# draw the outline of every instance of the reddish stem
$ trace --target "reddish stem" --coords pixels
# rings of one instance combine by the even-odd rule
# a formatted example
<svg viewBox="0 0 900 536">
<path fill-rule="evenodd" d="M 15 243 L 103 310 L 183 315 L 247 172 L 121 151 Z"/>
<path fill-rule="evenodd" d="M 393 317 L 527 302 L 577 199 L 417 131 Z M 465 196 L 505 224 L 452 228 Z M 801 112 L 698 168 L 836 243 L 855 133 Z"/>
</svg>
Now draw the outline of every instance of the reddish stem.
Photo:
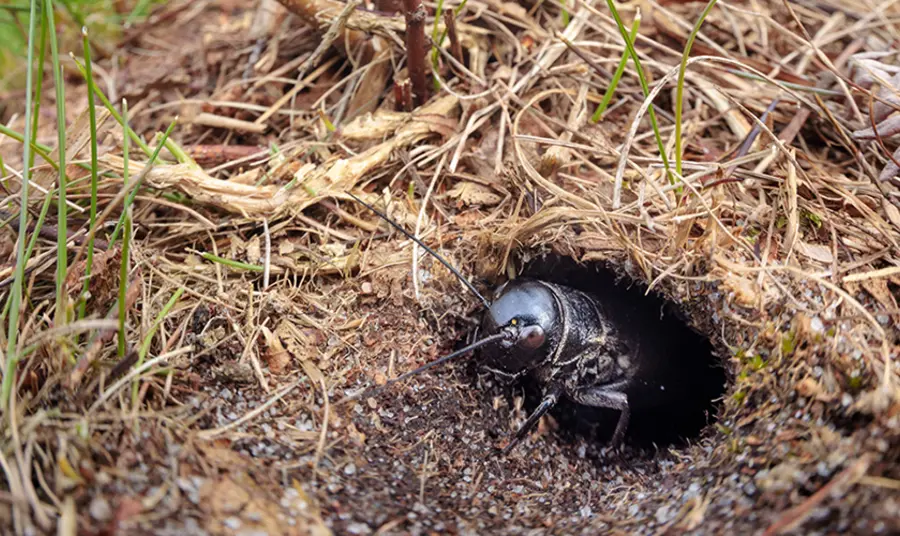
<svg viewBox="0 0 900 536">
<path fill-rule="evenodd" d="M 406 35 L 407 57 L 408 69 L 413 91 L 413 101 L 416 106 L 420 106 L 428 100 L 428 91 L 426 59 L 427 46 L 425 40 L 425 26 L 426 12 L 421 0 L 403 0 L 407 27 Z"/>
<path fill-rule="evenodd" d="M 393 90 L 394 90 L 395 104 L 395 110 L 400 111 L 406 111 L 408 112 L 412 110 L 412 94 L 410 80 L 408 79 L 403 79 L 403 80 L 395 82 Z"/>
<path fill-rule="evenodd" d="M 444 18 L 447 29 L 447 33 L 450 43 L 450 51 L 452 56 L 461 64 L 463 63 L 462 49 L 455 23 L 455 13 L 453 9 L 444 10 Z"/>
</svg>

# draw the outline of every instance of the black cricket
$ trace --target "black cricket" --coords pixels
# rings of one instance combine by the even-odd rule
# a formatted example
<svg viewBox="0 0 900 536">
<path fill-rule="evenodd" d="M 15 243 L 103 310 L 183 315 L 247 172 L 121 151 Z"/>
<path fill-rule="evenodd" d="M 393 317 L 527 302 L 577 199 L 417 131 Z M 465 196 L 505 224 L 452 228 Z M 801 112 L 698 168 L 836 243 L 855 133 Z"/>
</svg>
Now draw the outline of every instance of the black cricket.
<svg viewBox="0 0 900 536">
<path fill-rule="evenodd" d="M 513 280 L 497 288 L 493 302 L 489 301 L 446 260 L 384 214 L 351 193 L 351 197 L 419 245 L 456 275 L 486 308 L 480 326 L 481 336 L 474 343 L 398 377 L 375 389 L 376 391 L 455 358 L 476 350 L 481 365 L 501 379 L 512 381 L 528 377 L 542 388 L 542 399 L 501 453 L 510 452 L 563 396 L 578 405 L 619 410 L 619 417 L 609 445 L 615 449 L 621 448 L 635 400 L 628 393 L 639 387 L 638 403 L 658 403 L 661 386 L 653 374 L 654 359 L 641 355 L 641 338 L 635 330 L 616 322 L 596 297 L 576 289 L 542 280 L 523 278 Z M 373 391 L 367 390 L 351 398 L 355 399 Z"/>
<path fill-rule="evenodd" d="M 518 430 L 503 452 L 511 450 L 563 396 L 581 405 L 620 410 L 620 416 L 610 443 L 615 449 L 621 445 L 629 422 L 630 406 L 625 391 L 637 371 L 636 361 L 638 346 L 625 339 L 607 319 L 598 300 L 579 290 L 538 280 L 516 279 L 498 288 L 497 297 L 485 313 L 481 326 L 485 334 L 508 333 L 507 337 L 482 348 L 480 355 L 483 367 L 509 382 L 530 374 L 543 389 L 543 397 L 540 403 Z"/>
<path fill-rule="evenodd" d="M 538 280 L 520 279 L 508 282 L 499 289 L 493 303 L 489 302 L 443 258 L 385 215 L 357 197 L 349 195 L 422 247 L 456 274 L 487 308 L 480 326 L 485 336 L 473 344 L 426 366 L 431 366 L 479 348 L 483 366 L 501 378 L 512 381 L 530 374 L 543 386 L 544 395 L 540 404 L 520 427 L 503 452 L 508 453 L 564 395 L 578 404 L 620 410 L 620 416 L 610 444 L 616 448 L 621 445 L 629 422 L 630 406 L 625 390 L 637 372 L 638 345 L 624 338 L 607 319 L 598 300 L 578 290 Z M 408 374 L 421 372 L 423 367 Z M 394 382 L 409 376 L 403 375 Z"/>
</svg>

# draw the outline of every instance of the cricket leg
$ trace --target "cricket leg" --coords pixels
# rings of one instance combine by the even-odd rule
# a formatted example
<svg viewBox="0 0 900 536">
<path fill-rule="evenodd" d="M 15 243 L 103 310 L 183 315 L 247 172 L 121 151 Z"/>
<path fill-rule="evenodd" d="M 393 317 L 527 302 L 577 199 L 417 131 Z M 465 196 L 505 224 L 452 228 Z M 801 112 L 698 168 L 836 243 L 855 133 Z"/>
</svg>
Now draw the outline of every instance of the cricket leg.
<svg viewBox="0 0 900 536">
<path fill-rule="evenodd" d="M 627 429 L 630 417 L 630 408 L 626 394 L 622 390 L 626 386 L 626 382 L 618 382 L 613 384 L 576 390 L 566 394 L 574 401 L 584 405 L 603 408 L 616 409 L 620 411 L 620 416 L 610 443 L 613 448 L 617 449 L 622 445 L 625 433 Z"/>
<path fill-rule="evenodd" d="M 503 449 L 502 454 L 507 455 L 537 423 L 541 417 L 547 413 L 557 402 L 561 393 L 559 389 L 553 388 L 547 392 L 539 405 L 531 414 L 527 419 L 518 429 L 508 445 Z"/>
</svg>

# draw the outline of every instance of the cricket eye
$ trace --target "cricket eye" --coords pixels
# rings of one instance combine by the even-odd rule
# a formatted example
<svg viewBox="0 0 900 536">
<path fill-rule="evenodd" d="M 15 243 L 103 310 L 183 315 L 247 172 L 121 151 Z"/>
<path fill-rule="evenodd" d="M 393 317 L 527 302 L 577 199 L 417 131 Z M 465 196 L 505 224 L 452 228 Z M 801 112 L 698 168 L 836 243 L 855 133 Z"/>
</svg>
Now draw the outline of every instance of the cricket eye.
<svg viewBox="0 0 900 536">
<path fill-rule="evenodd" d="M 519 333 L 518 341 L 518 345 L 526 349 L 534 350 L 542 346 L 545 340 L 544 330 L 539 326 L 533 325 L 522 328 Z"/>
</svg>

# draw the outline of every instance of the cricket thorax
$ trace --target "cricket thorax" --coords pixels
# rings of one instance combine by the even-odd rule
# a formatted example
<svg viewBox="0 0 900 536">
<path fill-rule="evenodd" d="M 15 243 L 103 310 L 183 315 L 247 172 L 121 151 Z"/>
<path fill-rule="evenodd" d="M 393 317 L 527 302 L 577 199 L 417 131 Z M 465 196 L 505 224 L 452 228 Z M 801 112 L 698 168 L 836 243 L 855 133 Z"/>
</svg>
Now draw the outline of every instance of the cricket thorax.
<svg viewBox="0 0 900 536">
<path fill-rule="evenodd" d="M 618 331 L 605 316 L 596 299 L 578 290 L 552 285 L 553 291 L 560 294 L 565 336 L 538 374 L 545 379 L 560 382 L 569 390 L 612 383 L 629 377 L 635 361 L 631 355 L 632 350 Z"/>
</svg>

